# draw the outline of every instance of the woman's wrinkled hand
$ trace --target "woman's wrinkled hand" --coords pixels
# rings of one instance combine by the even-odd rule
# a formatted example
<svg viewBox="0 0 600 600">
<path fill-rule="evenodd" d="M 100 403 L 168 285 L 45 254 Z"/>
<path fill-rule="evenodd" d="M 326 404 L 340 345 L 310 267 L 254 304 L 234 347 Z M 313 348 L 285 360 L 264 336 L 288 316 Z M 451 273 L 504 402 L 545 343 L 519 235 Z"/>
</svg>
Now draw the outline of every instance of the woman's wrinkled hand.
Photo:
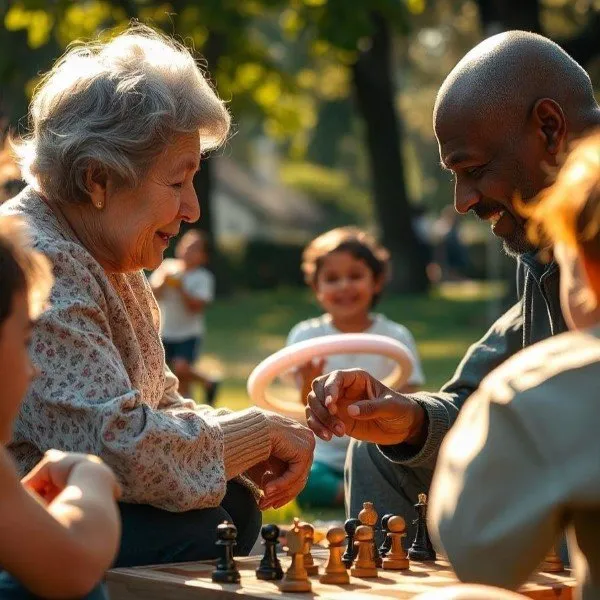
<svg viewBox="0 0 600 600">
<path fill-rule="evenodd" d="M 259 506 L 263 510 L 270 507 L 279 508 L 295 498 L 305 486 L 311 468 L 315 443 L 314 435 L 308 428 L 293 420 L 275 413 L 265 411 L 268 421 L 271 444 L 271 453 L 268 460 L 250 469 L 247 473 L 251 478 L 265 492 Z M 260 477 L 260 483 L 256 480 Z"/>
<path fill-rule="evenodd" d="M 340 436 L 347 435 L 356 439 L 383 445 L 403 443 L 419 444 L 423 442 L 425 417 L 424 411 L 417 402 L 387 387 L 363 370 L 357 369 L 335 371 L 317 378 L 313 382 L 306 409 L 307 424 L 318 437 L 328 441 L 335 435 Z"/>
</svg>

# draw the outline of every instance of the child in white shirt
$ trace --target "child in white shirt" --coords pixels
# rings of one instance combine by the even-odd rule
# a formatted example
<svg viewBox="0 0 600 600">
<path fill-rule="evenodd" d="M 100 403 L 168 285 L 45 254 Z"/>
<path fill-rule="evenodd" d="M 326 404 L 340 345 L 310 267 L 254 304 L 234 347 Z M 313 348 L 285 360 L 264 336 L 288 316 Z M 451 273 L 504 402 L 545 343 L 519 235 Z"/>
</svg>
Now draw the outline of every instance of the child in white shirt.
<svg viewBox="0 0 600 600">
<path fill-rule="evenodd" d="M 366 233 L 354 227 L 344 227 L 332 230 L 313 240 L 304 251 L 302 267 L 307 284 L 314 290 L 317 300 L 325 312 L 321 317 L 307 320 L 297 324 L 288 334 L 287 345 L 321 336 L 344 333 L 371 333 L 391 337 L 406 345 L 413 357 L 414 371 L 402 391 L 409 392 L 424 384 L 424 378 L 414 339 L 407 328 L 371 311 L 379 299 L 385 285 L 390 254 Z M 349 440 L 346 436 L 339 438 L 334 436 L 328 443 L 317 437 L 313 465 L 307 485 L 298 498 L 299 505 L 328 506 L 343 506 L 344 494 L 343 471 Z M 314 378 L 324 373 L 339 369 L 362 368 L 378 379 L 384 379 L 391 374 L 395 367 L 394 361 L 386 357 L 366 354 L 343 354 L 316 360 L 298 369 L 302 398 L 306 398 Z"/>
<path fill-rule="evenodd" d="M 202 233 L 197 230 L 190 230 L 181 237 L 175 249 L 176 259 L 167 259 L 151 274 L 150 283 L 161 309 L 161 334 L 167 363 L 179 380 L 179 391 L 185 398 L 189 396 L 191 383 L 200 383 L 205 391 L 207 404 L 213 405 L 218 384 L 198 371 L 194 366 L 200 354 L 205 332 L 204 312 L 208 304 L 213 301 L 215 284 L 213 275 L 205 266 L 208 261 L 206 241 Z"/>
</svg>

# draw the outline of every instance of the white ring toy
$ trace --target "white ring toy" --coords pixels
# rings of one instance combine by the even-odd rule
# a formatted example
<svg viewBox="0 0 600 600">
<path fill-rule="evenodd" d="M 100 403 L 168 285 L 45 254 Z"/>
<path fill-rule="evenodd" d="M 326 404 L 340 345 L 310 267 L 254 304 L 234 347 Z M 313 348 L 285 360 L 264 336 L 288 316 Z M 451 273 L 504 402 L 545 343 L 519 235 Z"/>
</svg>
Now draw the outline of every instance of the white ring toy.
<svg viewBox="0 0 600 600">
<path fill-rule="evenodd" d="M 298 420 L 304 420 L 304 405 L 299 401 L 285 401 L 267 393 L 268 387 L 278 375 L 304 364 L 317 357 L 333 355 L 357 353 L 382 355 L 394 360 L 398 364 L 395 370 L 382 382 L 389 387 L 398 388 L 405 384 L 413 371 L 413 360 L 411 352 L 403 343 L 389 337 L 375 334 L 357 333 L 348 333 L 322 336 L 290 345 L 272 354 L 255 367 L 247 381 L 247 393 L 256 406 L 275 411 Z"/>
</svg>

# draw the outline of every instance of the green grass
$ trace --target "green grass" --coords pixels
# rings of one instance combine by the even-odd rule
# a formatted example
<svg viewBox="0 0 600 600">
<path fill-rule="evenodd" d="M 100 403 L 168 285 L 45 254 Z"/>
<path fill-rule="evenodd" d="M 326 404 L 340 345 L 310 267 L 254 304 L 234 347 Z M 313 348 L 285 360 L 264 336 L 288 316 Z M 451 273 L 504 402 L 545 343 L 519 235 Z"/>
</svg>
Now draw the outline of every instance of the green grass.
<svg viewBox="0 0 600 600">
<path fill-rule="evenodd" d="M 201 368 L 219 373 L 224 378 L 219 393 L 218 405 L 236 409 L 244 408 L 250 405 L 245 389 L 246 380 L 252 369 L 263 359 L 283 346 L 288 332 L 297 322 L 310 317 L 318 316 L 321 312 L 308 291 L 293 289 L 283 289 L 269 292 L 240 293 L 215 303 L 207 314 L 208 335 L 204 354 L 201 360 Z M 416 339 L 427 381 L 425 389 L 437 390 L 453 373 L 468 346 L 482 335 L 491 321 L 490 302 L 500 297 L 503 290 L 499 284 L 448 284 L 425 295 L 386 296 L 377 309 L 389 318 L 407 326 Z M 315 510 L 298 516 L 311 520 L 338 520 L 342 518 L 342 510 Z M 265 520 L 286 522 L 299 512 L 293 504 L 265 515 Z"/>
</svg>

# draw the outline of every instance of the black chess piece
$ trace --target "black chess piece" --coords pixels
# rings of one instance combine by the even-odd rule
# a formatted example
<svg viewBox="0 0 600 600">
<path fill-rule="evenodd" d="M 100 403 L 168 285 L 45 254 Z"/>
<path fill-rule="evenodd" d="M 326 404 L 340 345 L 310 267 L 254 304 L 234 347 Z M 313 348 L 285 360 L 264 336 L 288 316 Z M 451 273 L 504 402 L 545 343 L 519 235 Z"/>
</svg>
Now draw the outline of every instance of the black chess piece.
<svg viewBox="0 0 600 600">
<path fill-rule="evenodd" d="M 357 527 L 361 525 L 360 519 L 352 518 L 345 521 L 344 528 L 346 533 L 347 545 L 346 549 L 342 557 L 342 561 L 348 569 L 351 567 L 357 555 L 358 551 L 357 547 L 355 545 L 354 538 Z"/>
<path fill-rule="evenodd" d="M 389 519 L 394 515 L 391 514 L 387 514 L 382 517 L 381 522 L 381 531 L 383 536 L 383 540 L 379 549 L 379 554 L 383 559 L 390 550 L 392 538 L 387 536 L 388 530 L 388 523 Z"/>
<path fill-rule="evenodd" d="M 265 549 L 264 555 L 260 562 L 259 566 L 255 571 L 258 579 L 263 580 L 281 580 L 283 577 L 283 571 L 279 560 L 277 556 L 277 548 L 280 531 L 279 527 L 273 524 L 269 524 L 262 527 L 261 532 Z"/>
<path fill-rule="evenodd" d="M 408 556 L 410 560 L 417 561 L 436 561 L 436 554 L 432 544 L 428 533 L 426 517 L 427 515 L 427 498 L 425 494 L 419 494 L 419 499 L 418 503 L 414 505 L 418 515 L 417 519 L 412 523 L 416 524 L 416 533 L 414 541 L 408 551 Z"/>
<path fill-rule="evenodd" d="M 236 544 L 237 533 L 237 529 L 234 524 L 226 521 L 217 526 L 217 540 L 216 545 L 222 547 L 221 556 L 217 559 L 216 567 L 212 574 L 212 581 L 220 583 L 240 583 L 240 574 L 233 556 L 233 548 Z"/>
</svg>

